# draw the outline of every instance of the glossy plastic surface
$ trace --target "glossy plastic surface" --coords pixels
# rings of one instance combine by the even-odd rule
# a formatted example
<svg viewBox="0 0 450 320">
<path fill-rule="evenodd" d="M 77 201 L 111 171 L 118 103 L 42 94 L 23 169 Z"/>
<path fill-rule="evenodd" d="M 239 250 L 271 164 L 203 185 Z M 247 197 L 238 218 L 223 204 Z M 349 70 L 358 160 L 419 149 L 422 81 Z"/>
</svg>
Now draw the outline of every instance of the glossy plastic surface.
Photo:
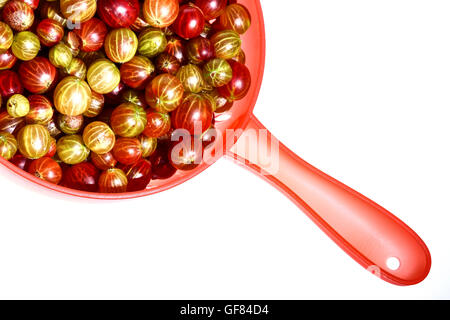
<svg viewBox="0 0 450 320">
<path fill-rule="evenodd" d="M 237 143 L 228 151 L 228 155 L 263 178 L 284 193 L 298 206 L 337 244 L 354 259 L 369 271 L 389 282 L 398 285 L 411 285 L 419 283 L 428 275 L 431 265 L 431 259 L 430 254 L 425 244 L 415 232 L 388 211 L 362 195 L 305 162 L 272 136 L 267 130 L 253 115 L 246 130 Z M 274 153 L 275 149 L 280 151 Z"/>
<path fill-rule="evenodd" d="M 308 215 L 325 233 L 362 266 L 389 282 L 399 285 L 411 285 L 422 281 L 428 274 L 431 264 L 430 254 L 421 239 L 406 225 L 387 211 L 363 196 L 311 166 L 280 144 L 279 169 L 274 173 L 268 174 L 263 169 L 268 159 L 254 157 L 239 148 L 246 143 L 242 136 L 235 147 L 232 143 L 224 141 L 224 145 L 217 142 L 213 150 L 229 150 L 228 155 L 236 159 L 274 185 L 305 211 Z M 234 107 L 216 118 L 216 129 L 224 135 L 226 129 L 240 130 L 246 138 L 251 130 L 264 128 L 252 115 L 263 77 L 265 57 L 265 35 L 262 11 L 258 0 L 243 0 L 238 2 L 244 4 L 250 11 L 252 18 L 252 26 L 243 37 L 243 48 L 247 55 L 247 65 L 252 76 L 252 83 L 248 95 L 242 100 L 235 102 Z M 172 188 L 192 178 L 207 168 L 212 162 L 202 165 L 191 171 L 179 171 L 169 179 L 152 181 L 146 190 L 119 194 L 90 193 L 66 188 L 45 182 L 29 174 L 1 158 L 0 163 L 16 173 L 32 182 L 53 190 L 75 196 L 97 199 L 125 199 L 145 196 Z M 259 141 L 253 136 L 251 143 L 264 147 L 266 143 Z M 233 142 L 237 141 L 241 134 L 235 134 Z"/>
</svg>

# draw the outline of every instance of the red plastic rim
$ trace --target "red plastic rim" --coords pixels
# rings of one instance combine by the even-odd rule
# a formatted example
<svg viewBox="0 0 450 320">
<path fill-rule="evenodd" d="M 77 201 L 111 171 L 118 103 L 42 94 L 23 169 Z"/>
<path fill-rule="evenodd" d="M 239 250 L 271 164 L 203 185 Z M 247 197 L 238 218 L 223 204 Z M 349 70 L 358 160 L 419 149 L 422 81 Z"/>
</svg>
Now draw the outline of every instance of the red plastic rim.
<svg viewBox="0 0 450 320">
<path fill-rule="evenodd" d="M 218 117 L 216 124 L 216 129 L 223 133 L 228 129 L 236 130 L 245 128 L 249 121 L 257 101 L 264 73 L 266 43 L 264 21 L 262 9 L 259 0 L 241 0 L 237 2 L 245 5 L 251 14 L 252 20 L 252 26 L 242 38 L 243 42 L 243 48 L 246 53 L 247 59 L 246 64 L 252 75 L 252 84 L 249 93 L 243 100 L 236 102 L 232 109 Z M 50 183 L 40 179 L 22 170 L 0 156 L 0 164 L 1 164 L 19 176 L 31 182 L 40 186 L 63 194 L 75 196 L 83 198 L 113 200 L 129 199 L 147 196 L 173 188 L 196 176 L 208 168 L 212 164 L 203 164 L 193 171 L 185 172 L 178 172 L 172 177 L 166 180 L 155 180 L 151 182 L 147 189 L 141 191 L 117 194 L 92 193 L 71 189 Z M 216 145 L 215 148 L 223 148 L 223 145 Z"/>
</svg>

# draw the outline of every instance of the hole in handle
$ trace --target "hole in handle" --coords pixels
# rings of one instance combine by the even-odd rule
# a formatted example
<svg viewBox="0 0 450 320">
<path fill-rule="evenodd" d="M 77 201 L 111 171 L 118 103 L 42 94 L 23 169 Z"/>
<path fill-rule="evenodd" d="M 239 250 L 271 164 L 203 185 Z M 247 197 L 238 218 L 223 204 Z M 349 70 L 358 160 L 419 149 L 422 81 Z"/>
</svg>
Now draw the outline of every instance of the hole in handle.
<svg viewBox="0 0 450 320">
<path fill-rule="evenodd" d="M 389 269 L 393 271 L 395 271 L 399 269 L 400 267 L 400 260 L 398 258 L 394 257 L 391 257 L 387 259 L 386 264 Z"/>
</svg>

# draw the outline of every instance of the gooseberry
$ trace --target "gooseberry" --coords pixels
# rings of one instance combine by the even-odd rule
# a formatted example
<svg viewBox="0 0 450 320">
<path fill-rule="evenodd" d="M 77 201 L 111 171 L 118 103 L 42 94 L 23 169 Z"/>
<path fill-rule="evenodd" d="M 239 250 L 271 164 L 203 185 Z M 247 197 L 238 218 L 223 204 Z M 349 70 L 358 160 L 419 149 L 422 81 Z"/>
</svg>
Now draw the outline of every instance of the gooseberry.
<svg viewBox="0 0 450 320">
<path fill-rule="evenodd" d="M 124 172 L 120 169 L 116 168 L 112 168 L 107 170 L 102 173 L 99 179 L 99 191 L 103 193 L 123 193 L 127 191 L 128 179 Z"/>
<path fill-rule="evenodd" d="M 18 149 L 22 155 L 29 159 L 38 159 L 44 156 L 48 153 L 50 146 L 51 139 L 50 134 L 44 126 L 40 125 L 32 124 L 34 125 L 28 125 L 21 129 L 17 135 Z"/>
<path fill-rule="evenodd" d="M 67 135 L 62 137 L 57 141 L 57 145 L 56 147 L 58 156 L 60 160 L 67 164 L 74 165 L 85 161 L 88 157 L 90 153 L 89 149 L 85 145 L 81 136 L 77 135 Z"/>
<path fill-rule="evenodd" d="M 141 107 L 137 105 L 130 103 L 124 103 L 119 106 L 115 108 L 111 116 L 110 123 L 111 121 L 111 126 L 116 135 L 129 138 L 136 137 L 142 133 L 146 127 L 147 123 L 147 119 L 145 110 Z"/>
<path fill-rule="evenodd" d="M 32 161 L 28 169 L 29 173 L 41 179 L 51 183 L 57 184 L 61 181 L 62 177 L 62 170 L 59 164 L 54 160 L 48 157 L 42 157 L 42 158 Z"/>
<path fill-rule="evenodd" d="M 6 159 L 7 160 L 11 160 L 9 159 L 13 158 L 17 151 L 18 145 L 17 147 L 17 142 L 15 138 L 12 134 L 5 132 L 0 132 L 0 157 L 2 157 Z"/>
<path fill-rule="evenodd" d="M 112 150 L 116 142 L 115 135 L 113 131 L 105 122 L 96 121 L 87 125 L 84 130 L 83 134 L 83 138 L 84 142 L 89 149 L 94 152 L 100 154 L 104 154 Z"/>
<path fill-rule="evenodd" d="M 184 94 L 184 89 L 182 84 L 177 77 L 169 74 L 162 74 L 153 79 L 146 87 L 146 100 L 149 105 L 156 110 L 160 112 L 170 112 L 176 109 L 181 102 Z"/>
<path fill-rule="evenodd" d="M 162 28 L 170 26 L 176 19 L 178 15 L 179 11 L 179 0 L 145 0 L 143 6 L 143 16 L 146 22 L 153 26 L 153 27 Z"/>
<path fill-rule="evenodd" d="M 86 82 L 76 77 L 72 76 L 68 76 L 61 81 L 57 86 L 54 92 L 54 104 L 56 109 L 61 113 L 70 116 L 77 116 L 82 114 L 88 110 L 91 103 L 92 95 L 90 88 Z"/>
</svg>

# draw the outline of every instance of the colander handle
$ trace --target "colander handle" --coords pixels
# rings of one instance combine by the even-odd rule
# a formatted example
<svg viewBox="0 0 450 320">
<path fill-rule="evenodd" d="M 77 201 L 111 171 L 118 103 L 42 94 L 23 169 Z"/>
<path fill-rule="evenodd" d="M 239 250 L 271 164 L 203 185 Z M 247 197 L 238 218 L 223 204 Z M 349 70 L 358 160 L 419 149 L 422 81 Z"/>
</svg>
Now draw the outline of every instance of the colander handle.
<svg viewBox="0 0 450 320">
<path fill-rule="evenodd" d="M 227 155 L 268 181 L 285 194 L 298 206 L 338 245 L 355 260 L 365 268 L 382 279 L 396 285 L 414 285 L 425 279 L 429 272 L 431 265 L 431 256 L 425 244 L 415 232 L 395 216 L 374 202 L 305 162 L 272 136 L 262 124 L 253 116 L 247 128 L 234 147 L 229 150 Z"/>
</svg>

